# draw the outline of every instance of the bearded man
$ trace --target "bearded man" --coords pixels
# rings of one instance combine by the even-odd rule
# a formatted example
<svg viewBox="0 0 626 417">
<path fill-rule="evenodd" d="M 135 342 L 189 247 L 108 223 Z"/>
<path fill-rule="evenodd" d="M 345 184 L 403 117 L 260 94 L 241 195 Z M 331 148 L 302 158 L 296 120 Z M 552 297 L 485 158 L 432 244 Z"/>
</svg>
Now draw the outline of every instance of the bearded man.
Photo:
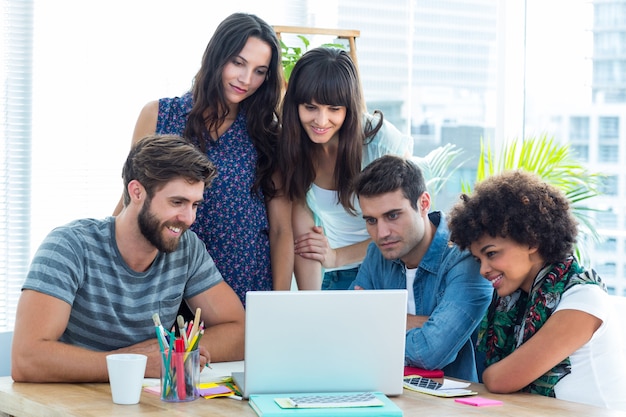
<svg viewBox="0 0 626 417">
<path fill-rule="evenodd" d="M 216 175 L 216 170 L 209 160 L 189 142 L 178 136 L 147 136 L 133 146 L 123 167 L 124 207 L 117 216 L 103 219 L 80 219 L 55 229 L 46 237 L 33 258 L 18 304 L 12 350 L 12 378 L 19 382 L 103 382 L 108 380 L 106 357 L 109 353 L 140 353 L 148 356 L 145 377 L 159 378 L 160 372 L 160 350 L 152 317 L 156 312 L 167 330 L 175 323 L 179 306 L 184 300 L 193 311 L 200 309 L 206 328 L 200 343 L 201 363 L 242 360 L 244 348 L 244 309 L 237 295 L 223 279 L 201 240 L 189 228 L 196 218 L 196 210 L 203 201 L 203 193 Z"/>
</svg>

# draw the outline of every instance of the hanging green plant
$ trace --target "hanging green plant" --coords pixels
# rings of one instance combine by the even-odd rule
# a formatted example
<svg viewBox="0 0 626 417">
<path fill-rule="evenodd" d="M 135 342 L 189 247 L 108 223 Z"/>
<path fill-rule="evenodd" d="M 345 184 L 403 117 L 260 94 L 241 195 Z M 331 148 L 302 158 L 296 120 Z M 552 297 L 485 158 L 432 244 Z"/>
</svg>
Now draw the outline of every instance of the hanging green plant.
<svg viewBox="0 0 626 417">
<path fill-rule="evenodd" d="M 301 35 L 296 35 L 302 42 L 304 46 L 303 47 L 289 46 L 284 43 L 281 38 L 280 43 L 282 55 L 282 63 L 284 74 L 285 80 L 289 80 L 289 78 L 295 64 L 300 58 L 308 49 L 310 42 L 305 36 Z"/>
<path fill-rule="evenodd" d="M 302 46 L 289 46 L 284 43 L 282 39 L 279 40 L 281 48 L 282 62 L 285 80 L 288 81 L 292 71 L 297 61 L 301 58 L 303 54 L 307 52 L 311 44 L 309 39 L 305 36 L 301 35 L 296 35 L 298 39 L 302 42 Z M 334 47 L 346 50 L 345 45 L 338 43 L 326 43 L 321 45 L 324 47 Z"/>
</svg>

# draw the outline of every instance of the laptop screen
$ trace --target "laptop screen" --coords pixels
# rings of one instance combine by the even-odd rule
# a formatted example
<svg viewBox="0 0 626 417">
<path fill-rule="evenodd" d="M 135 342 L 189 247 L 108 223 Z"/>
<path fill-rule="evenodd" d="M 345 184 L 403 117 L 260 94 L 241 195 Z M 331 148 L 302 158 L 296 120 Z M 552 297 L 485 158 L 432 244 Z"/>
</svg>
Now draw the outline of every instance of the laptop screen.
<svg viewBox="0 0 626 417">
<path fill-rule="evenodd" d="M 402 393 L 406 320 L 407 290 L 371 290 L 347 291 L 258 291 L 248 292 L 246 298 L 246 313 L 244 381 L 240 381 L 241 376 L 236 376 L 246 399 L 250 394 L 379 391 L 389 395 L 398 395 Z"/>
</svg>

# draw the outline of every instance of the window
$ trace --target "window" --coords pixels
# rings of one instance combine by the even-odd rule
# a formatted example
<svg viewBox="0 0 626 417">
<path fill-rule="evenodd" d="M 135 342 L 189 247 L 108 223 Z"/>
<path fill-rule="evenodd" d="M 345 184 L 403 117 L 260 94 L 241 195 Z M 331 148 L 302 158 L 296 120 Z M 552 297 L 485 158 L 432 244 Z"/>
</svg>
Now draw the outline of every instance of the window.
<svg viewBox="0 0 626 417">
<path fill-rule="evenodd" d="M 595 271 L 603 278 L 610 278 L 615 276 L 616 275 L 617 267 L 615 263 L 611 262 L 607 262 L 596 266 Z"/>
<path fill-rule="evenodd" d="M 594 62 L 593 67 L 593 75 L 594 83 L 598 84 L 602 84 L 609 83 L 614 81 L 612 63 L 608 62 L 603 62 Z"/>
<path fill-rule="evenodd" d="M 615 238 L 608 238 L 601 242 L 596 244 L 596 250 L 601 251 L 605 253 L 610 252 L 616 252 L 617 248 L 617 239 Z"/>
<path fill-rule="evenodd" d="M 614 51 L 615 46 L 615 41 L 614 37 L 612 33 L 598 33 L 594 38 L 594 50 L 600 54 L 609 53 Z"/>
<path fill-rule="evenodd" d="M 599 145 L 598 150 L 598 162 L 615 163 L 619 161 L 619 145 Z"/>
<path fill-rule="evenodd" d="M 587 145 L 575 144 L 571 144 L 570 147 L 573 156 L 578 160 L 582 162 L 588 162 L 589 160 L 589 146 Z"/>
<path fill-rule="evenodd" d="M 610 196 L 618 196 L 618 176 L 614 175 L 610 175 L 605 177 L 601 189 L 601 193 Z"/>
<path fill-rule="evenodd" d="M 575 141 L 588 141 L 590 136 L 589 117 L 580 117 L 576 116 L 570 118 L 570 140 Z"/>
<path fill-rule="evenodd" d="M 606 211 L 604 212 L 600 212 L 596 213 L 596 219 L 598 228 L 609 229 L 616 229 L 618 226 L 618 217 L 614 212 L 610 211 Z"/>
<path fill-rule="evenodd" d="M 31 133 L 32 43 L 33 1 L 19 0 L 0 0 L 0 49 L 2 56 L 0 60 L 0 218 L 0 330 L 13 328 L 16 306 L 22 283 L 27 270 L 29 259 L 30 215 L 30 155 Z"/>
<path fill-rule="evenodd" d="M 599 125 L 598 137 L 600 142 L 608 140 L 619 140 L 619 117 L 599 117 L 598 123 Z"/>
<path fill-rule="evenodd" d="M 599 3 L 595 8 L 594 23 L 599 26 L 606 27 L 613 27 L 622 25 L 626 16 L 626 5 L 620 2 L 606 2 L 606 4 Z"/>
</svg>

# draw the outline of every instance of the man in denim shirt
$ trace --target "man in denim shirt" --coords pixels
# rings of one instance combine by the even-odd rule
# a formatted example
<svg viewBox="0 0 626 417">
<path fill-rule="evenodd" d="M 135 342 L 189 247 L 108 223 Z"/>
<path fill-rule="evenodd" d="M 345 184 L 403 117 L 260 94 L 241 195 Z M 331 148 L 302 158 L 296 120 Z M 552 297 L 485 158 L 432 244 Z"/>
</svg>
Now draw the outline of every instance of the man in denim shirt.
<svg viewBox="0 0 626 417">
<path fill-rule="evenodd" d="M 412 161 L 394 156 L 383 156 L 367 166 L 355 180 L 354 187 L 372 241 L 355 280 L 350 287 L 356 289 L 409 289 L 405 357 L 405 364 L 428 369 L 442 369 L 446 375 L 472 381 L 478 381 L 472 335 L 491 301 L 492 287 L 479 275 L 479 265 L 467 251 L 461 251 L 449 242 L 449 232 L 442 212 L 429 212 L 431 201 L 421 170 Z"/>
</svg>

